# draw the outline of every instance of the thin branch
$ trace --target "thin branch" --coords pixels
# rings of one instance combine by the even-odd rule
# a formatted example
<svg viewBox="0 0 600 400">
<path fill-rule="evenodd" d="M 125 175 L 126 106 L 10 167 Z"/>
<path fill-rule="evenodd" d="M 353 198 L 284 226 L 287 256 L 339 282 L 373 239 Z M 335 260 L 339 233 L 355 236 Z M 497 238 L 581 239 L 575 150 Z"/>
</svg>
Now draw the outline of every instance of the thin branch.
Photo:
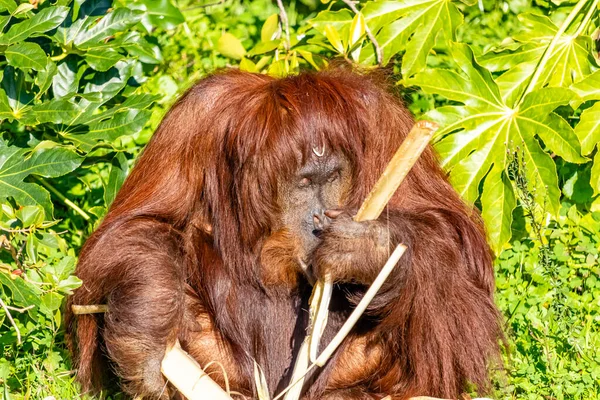
<svg viewBox="0 0 600 400">
<path fill-rule="evenodd" d="M 8 307 L 0 297 L 0 305 L 4 310 L 8 318 L 10 323 L 14 328 L 16 332 L 17 336 L 17 342 L 20 346 L 22 342 L 21 339 L 21 335 L 20 331 L 13 318 L 10 312 Z"/>
<path fill-rule="evenodd" d="M 82 216 L 88 222 L 91 218 L 86 212 L 79 207 L 46 181 L 38 177 L 35 177 L 36 180 L 57 197 L 66 205 Z"/>
<path fill-rule="evenodd" d="M 383 53 L 381 48 L 377 40 L 365 21 L 365 31 L 369 39 L 375 48 L 378 66 L 383 67 Z M 346 4 L 355 14 L 359 14 L 360 12 L 356 7 L 353 1 L 349 0 L 342 0 L 342 2 Z"/>
<path fill-rule="evenodd" d="M 280 10 L 279 16 L 283 25 L 284 25 L 285 39 L 285 45 L 286 51 L 290 49 L 291 45 L 290 38 L 289 26 L 289 22 L 288 17 L 283 4 L 281 0 L 277 0 L 277 4 Z"/>
</svg>

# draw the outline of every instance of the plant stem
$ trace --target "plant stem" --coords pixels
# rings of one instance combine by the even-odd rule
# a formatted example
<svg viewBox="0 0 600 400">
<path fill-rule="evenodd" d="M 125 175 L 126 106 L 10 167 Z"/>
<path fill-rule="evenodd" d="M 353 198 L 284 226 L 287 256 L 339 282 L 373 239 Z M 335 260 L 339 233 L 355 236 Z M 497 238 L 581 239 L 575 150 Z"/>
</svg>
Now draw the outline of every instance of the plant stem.
<svg viewBox="0 0 600 400">
<path fill-rule="evenodd" d="M 587 13 L 577 30 L 575 34 L 575 37 L 581 36 L 581 35 L 585 29 L 587 29 L 588 24 L 597 8 L 600 1 L 600 0 L 594 0 Z"/>
<path fill-rule="evenodd" d="M 87 213 L 66 197 L 55 188 L 46 181 L 36 176 L 35 179 L 57 197 L 66 205 L 82 216 L 88 222 L 91 218 Z"/>
<path fill-rule="evenodd" d="M 280 10 L 279 16 L 280 16 L 281 21 L 284 26 L 285 40 L 285 45 L 286 51 L 289 51 L 291 44 L 290 40 L 289 23 L 288 17 L 283 4 L 281 0 L 277 0 L 277 4 Z"/>
<path fill-rule="evenodd" d="M 533 91 L 539 80 L 545 66 L 552 54 L 556 45 L 562 36 L 581 10 L 589 0 L 580 0 L 571 12 L 567 17 L 546 49 L 542 58 L 538 64 L 535 72 L 526 90 L 525 90 L 517 104 L 521 104 L 527 94 Z"/>
<path fill-rule="evenodd" d="M 8 308 L 8 307 L 0 297 L 0 306 L 4 309 L 5 313 L 8 318 L 10 323 L 14 328 L 16 332 L 17 338 L 17 345 L 21 345 L 22 341 L 21 339 L 21 335 L 20 331 L 13 318 Z"/>
</svg>

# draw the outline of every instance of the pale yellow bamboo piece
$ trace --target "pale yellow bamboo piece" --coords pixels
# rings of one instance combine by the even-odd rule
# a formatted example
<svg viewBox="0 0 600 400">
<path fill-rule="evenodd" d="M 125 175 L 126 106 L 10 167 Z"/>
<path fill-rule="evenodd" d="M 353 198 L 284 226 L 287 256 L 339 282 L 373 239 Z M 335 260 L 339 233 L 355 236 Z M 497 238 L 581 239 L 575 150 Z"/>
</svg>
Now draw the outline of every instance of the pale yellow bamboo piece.
<svg viewBox="0 0 600 400">
<path fill-rule="evenodd" d="M 104 304 L 99 304 L 97 305 L 72 305 L 71 307 L 73 314 L 78 315 L 89 314 L 100 313 L 104 313 L 108 312 L 108 306 Z"/>
<path fill-rule="evenodd" d="M 438 127 L 435 123 L 428 121 L 417 121 L 388 164 L 386 168 L 365 200 L 354 218 L 356 222 L 368 221 L 377 219 L 393 195 L 399 187 L 428 144 Z M 318 280 L 315 285 L 315 289 L 330 296 L 321 296 L 321 300 L 317 306 L 317 313 L 318 319 L 314 321 L 312 332 L 307 336 L 310 341 L 309 351 L 311 362 L 316 362 L 319 343 L 327 321 L 326 317 L 329 306 L 333 284 L 332 276 L 325 276 L 322 280 Z"/>
<path fill-rule="evenodd" d="M 177 388 L 177 390 L 189 400 L 232 400 L 232 398 L 216 383 L 209 376 L 193 358 L 180 347 L 178 341 L 172 348 L 168 349 L 161 363 L 161 371 L 167 380 Z"/>
</svg>

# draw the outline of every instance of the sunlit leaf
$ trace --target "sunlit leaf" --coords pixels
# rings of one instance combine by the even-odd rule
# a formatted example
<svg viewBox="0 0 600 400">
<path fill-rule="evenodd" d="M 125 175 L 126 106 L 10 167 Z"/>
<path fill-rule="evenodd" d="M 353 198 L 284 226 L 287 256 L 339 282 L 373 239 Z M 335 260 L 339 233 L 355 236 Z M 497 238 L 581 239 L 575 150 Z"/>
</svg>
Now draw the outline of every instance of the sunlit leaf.
<svg viewBox="0 0 600 400">
<path fill-rule="evenodd" d="M 275 39 L 279 28 L 279 14 L 273 14 L 267 18 L 261 30 L 261 41 L 266 42 Z"/>
<path fill-rule="evenodd" d="M 509 239 L 511 213 L 516 203 L 514 193 L 504 172 L 510 163 L 509 152 L 517 152 L 525 161 L 524 171 L 528 187 L 538 204 L 547 205 L 549 212 L 558 212 L 560 194 L 555 163 L 543 149 L 537 138 L 541 138 L 546 146 L 557 155 L 572 163 L 583 163 L 587 161 L 581 154 L 580 144 L 575 133 L 566 121 L 553 112 L 557 107 L 567 104 L 577 96 L 572 91 L 562 88 L 545 88 L 528 93 L 520 106 L 513 108 L 506 104 L 497 85 L 490 72 L 477 64 L 469 47 L 462 44 L 451 44 L 449 50 L 457 66 L 456 70 L 426 70 L 407 81 L 422 88 L 425 92 L 438 94 L 465 105 L 443 107 L 427 114 L 426 118 L 437 120 L 441 127 L 437 134 L 436 150 L 440 153 L 442 165 L 450 172 L 450 179 L 457 190 L 467 201 L 473 203 L 481 196 L 484 219 L 487 225 L 492 246 L 498 252 Z M 484 178 L 483 193 L 479 188 Z"/>
<path fill-rule="evenodd" d="M 123 183 L 128 172 L 128 165 L 126 157 L 123 153 L 118 153 L 111 162 L 111 165 L 108 179 L 104 186 L 104 199 L 106 207 L 109 207 L 115 198 L 118 191 Z"/>
<path fill-rule="evenodd" d="M 14 146 L 8 146 L 0 140 L 0 199 L 4 200 L 11 196 L 19 205 L 30 206 L 39 205 L 44 209 L 46 216 L 51 217 L 53 213 L 53 206 L 48 192 L 44 188 L 34 183 L 26 182 L 23 180 L 31 175 L 37 175 L 43 177 L 56 177 L 71 172 L 81 164 L 82 158 L 71 150 L 62 147 L 44 148 L 29 153 L 30 149 L 25 149 Z"/>
<path fill-rule="evenodd" d="M 83 30 L 75 37 L 74 44 L 80 49 L 89 49 L 94 47 L 100 42 L 108 38 L 116 33 L 126 29 L 136 24 L 142 19 L 143 11 L 133 10 L 125 8 L 118 8 L 101 18 L 95 25 L 90 28 Z"/>
<path fill-rule="evenodd" d="M 217 43 L 217 49 L 220 53 L 226 57 L 234 59 L 240 59 L 247 53 L 243 46 L 240 40 L 230 33 L 226 32 L 219 39 Z"/>
<path fill-rule="evenodd" d="M 45 53 L 37 43 L 25 42 L 9 46 L 5 51 L 5 54 L 8 64 L 18 68 L 22 68 L 38 70 L 45 68 L 47 61 L 47 57 Z"/>
<path fill-rule="evenodd" d="M 49 7 L 42 10 L 29 19 L 14 25 L 4 34 L 0 35 L 0 45 L 7 45 L 21 41 L 26 38 L 37 36 L 56 27 L 61 24 L 66 17 L 69 11 L 68 7 L 60 6 L 55 7 Z"/>
<path fill-rule="evenodd" d="M 590 154 L 594 149 L 595 146 L 600 143 L 600 102 L 596 102 L 591 108 L 584 110 L 580 117 L 580 121 L 575 128 L 575 132 L 581 143 L 582 153 L 586 155 Z"/>
</svg>

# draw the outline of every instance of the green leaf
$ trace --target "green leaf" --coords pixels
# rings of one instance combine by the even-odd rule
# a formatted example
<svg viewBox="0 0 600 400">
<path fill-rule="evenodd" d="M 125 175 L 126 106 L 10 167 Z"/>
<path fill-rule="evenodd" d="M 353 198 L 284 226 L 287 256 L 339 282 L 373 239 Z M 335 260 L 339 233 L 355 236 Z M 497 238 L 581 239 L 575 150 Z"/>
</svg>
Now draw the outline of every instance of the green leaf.
<svg viewBox="0 0 600 400">
<path fill-rule="evenodd" d="M 329 42 L 338 53 L 343 54 L 345 51 L 345 47 L 337 30 L 331 25 L 327 25 L 325 28 L 325 36 Z"/>
<path fill-rule="evenodd" d="M 40 298 L 40 292 L 27 285 L 27 284 L 22 278 L 18 277 L 14 278 L 3 272 L 0 272 L 0 284 L 9 290 L 11 293 L 12 305 L 19 307 L 26 307 L 32 305 L 39 307 L 41 303 Z"/>
<path fill-rule="evenodd" d="M 151 114 L 149 110 L 132 110 L 125 112 L 115 114 L 114 118 L 89 125 L 89 130 L 85 133 L 66 133 L 62 136 L 76 144 L 82 151 L 87 152 L 91 151 L 100 142 L 111 143 L 118 138 L 125 135 L 131 135 L 140 131 L 148 120 Z"/>
<path fill-rule="evenodd" d="M 146 11 L 143 18 L 146 19 L 154 26 L 166 30 L 174 29 L 185 21 L 183 14 L 178 10 L 180 9 L 176 7 L 168 0 L 143 0 L 140 2 L 146 6 Z"/>
<path fill-rule="evenodd" d="M 402 75 L 407 78 L 425 69 L 427 58 L 440 34 L 447 40 L 454 40 L 456 28 L 463 23 L 462 14 L 457 7 L 455 2 L 448 0 L 404 0 L 398 1 L 368 2 L 362 11 L 366 22 L 372 31 L 378 32 L 376 38 L 383 52 L 383 63 L 387 64 L 394 55 L 401 51 L 405 50 L 402 62 Z M 369 51 L 361 59 L 361 63 L 368 64 L 376 63 L 374 51 Z"/>
<path fill-rule="evenodd" d="M 1 84 L 1 85 L 6 95 L 6 99 L 12 111 L 12 116 L 17 119 L 22 118 L 28 105 L 32 102 L 33 96 L 29 90 L 28 91 L 25 75 L 22 70 L 15 69 L 11 65 L 4 68 L 3 78 Z"/>
<path fill-rule="evenodd" d="M 450 173 L 450 181 L 467 202 L 473 203 L 481 196 L 483 214 L 494 250 L 499 251 L 509 239 L 511 216 L 507 215 L 514 207 L 514 195 L 506 179 L 506 171 L 513 158 L 507 155 L 516 152 L 525 162 L 523 168 L 527 186 L 537 204 L 545 206 L 554 214 L 558 213 L 560 193 L 555 163 L 537 140 L 538 135 L 549 150 L 570 162 L 583 163 L 587 161 L 581 154 L 581 148 L 577 136 L 569 124 L 554 112 L 557 107 L 569 104 L 577 95 L 570 90 L 563 88 L 545 88 L 528 93 L 519 107 L 512 107 L 507 104 L 490 72 L 478 64 L 468 46 L 456 43 L 449 46 L 450 54 L 457 67 L 453 70 L 428 70 L 418 74 L 406 83 L 420 86 L 426 93 L 437 94 L 465 105 L 441 107 L 426 114 L 425 118 L 435 120 L 441 125 L 436 135 L 436 148 L 441 157 L 441 163 Z M 485 177 L 483 190 L 480 194 L 481 182 Z"/>
<path fill-rule="evenodd" d="M 10 14 L 12 14 L 16 9 L 17 8 L 17 4 L 12 0 L 0 0 L 0 12 L 5 11 L 6 11 Z"/>
<path fill-rule="evenodd" d="M 0 140 L 0 201 L 12 196 L 18 204 L 24 206 L 33 206 L 38 205 L 42 207 L 47 217 L 51 218 L 53 214 L 53 206 L 48 192 L 37 184 L 23 181 L 31 175 L 36 175 L 44 177 L 56 177 L 71 172 L 81 164 L 82 158 L 72 151 L 61 147 L 43 148 L 33 151 L 13 146 L 8 146 Z"/>
<path fill-rule="evenodd" d="M 118 153 L 112 160 L 108 179 L 104 187 L 104 200 L 107 208 L 111 205 L 118 191 L 122 185 L 128 173 L 128 165 L 126 157 L 123 153 Z"/>
<path fill-rule="evenodd" d="M 600 102 L 597 102 L 590 108 L 583 111 L 580 117 L 580 120 L 574 130 L 581 143 L 582 150 L 582 154 L 587 155 L 591 153 L 596 145 L 600 142 Z"/>
<path fill-rule="evenodd" d="M 48 58 L 46 65 L 43 69 L 39 71 L 35 78 L 35 84 L 38 86 L 39 90 L 36 96 L 37 99 L 41 98 L 42 95 L 46 93 L 46 92 L 52 84 L 53 77 L 57 72 L 57 66 L 53 61 Z"/>
<path fill-rule="evenodd" d="M 79 111 L 76 105 L 65 99 L 53 99 L 55 100 L 48 101 L 32 107 L 31 112 L 33 114 L 31 118 L 35 119 L 37 123 L 49 123 L 60 124 L 72 120 L 77 115 Z"/>
<path fill-rule="evenodd" d="M 532 14 L 519 14 L 519 18 L 524 26 L 524 30 L 513 38 L 522 45 L 515 50 L 512 45 L 499 52 L 484 55 L 481 59 L 483 65 L 494 71 L 517 68 L 521 71 L 526 70 L 536 70 L 538 62 L 559 29 L 548 17 Z M 569 33 L 564 33 L 558 40 L 552 52 L 547 61 L 542 67 L 540 77 L 535 88 L 541 88 L 546 86 L 559 87 L 567 87 L 575 82 L 581 81 L 592 72 L 590 60 L 593 44 L 590 36 L 574 36 Z M 526 78 L 525 84 L 528 84 L 532 74 Z"/>
<path fill-rule="evenodd" d="M 5 119 L 13 119 L 14 117 L 13 112 L 10 106 L 9 105 L 9 101 L 7 96 L 4 90 L 0 88 L 0 121 L 4 120 Z"/>
<path fill-rule="evenodd" d="M 279 27 L 279 14 L 273 14 L 267 18 L 261 30 L 261 42 L 267 42 L 276 39 Z"/>
<path fill-rule="evenodd" d="M 4 34 L 0 36 L 0 45 L 9 45 L 24 40 L 24 39 L 40 35 L 55 28 L 61 24 L 68 14 L 70 8 L 62 6 L 58 6 L 56 7 L 49 7 L 42 10 L 29 19 L 14 25 Z"/>
<path fill-rule="evenodd" d="M 83 50 L 92 48 L 98 45 L 102 41 L 117 33 L 128 29 L 140 21 L 144 12 L 137 10 L 131 10 L 127 8 L 117 8 L 102 18 L 94 25 L 90 28 L 82 31 L 74 38 L 74 43 L 78 48 Z"/>
<path fill-rule="evenodd" d="M 499 255 L 502 250 L 504 245 L 510 240 L 511 236 L 512 217 L 516 204 L 516 200 L 512 185 L 509 180 L 504 170 L 500 170 L 496 165 L 489 175 L 497 178 L 494 179 L 486 178 L 481 198 L 482 208 L 482 216 L 485 221 L 494 221 L 496 229 L 490 230 L 488 240 L 494 252 Z"/>
<path fill-rule="evenodd" d="M 68 58 L 57 65 L 57 72 L 54 76 L 52 82 L 53 93 L 56 98 L 70 97 L 72 95 L 77 92 L 79 85 L 79 81 L 77 75 L 77 61 L 72 58 Z"/>
<path fill-rule="evenodd" d="M 572 85 L 571 88 L 574 92 L 578 94 L 582 101 L 600 100 L 600 70 L 590 75 L 584 79 Z"/>
<path fill-rule="evenodd" d="M 238 60 L 245 56 L 246 52 L 240 40 L 230 33 L 226 32 L 219 39 L 217 43 L 217 51 L 226 57 Z"/>
<path fill-rule="evenodd" d="M 38 71 L 44 69 L 47 63 L 47 57 L 45 53 L 37 43 L 25 42 L 9 46 L 5 51 L 5 54 L 8 64 L 18 68 L 30 68 Z"/>
<path fill-rule="evenodd" d="M 355 15 L 355 16 L 350 27 L 348 40 L 347 41 L 351 50 L 351 56 L 353 60 L 358 61 L 360 57 L 361 49 L 360 45 L 365 34 L 366 30 L 366 23 L 364 17 L 361 12 Z"/>
<path fill-rule="evenodd" d="M 114 49 L 104 49 L 102 50 L 95 50 L 89 51 L 85 54 L 85 58 L 89 65 L 94 69 L 98 71 L 106 71 L 111 68 L 119 61 L 124 57 Z"/>
<path fill-rule="evenodd" d="M 41 224 L 44 220 L 45 215 L 43 209 L 38 206 L 24 206 L 17 210 L 15 214 L 17 218 L 21 221 L 24 227 L 28 227 L 37 225 Z"/>
<path fill-rule="evenodd" d="M 600 151 L 595 155 L 592 167 L 590 183 L 594 191 L 594 195 L 600 194 Z"/>
</svg>

